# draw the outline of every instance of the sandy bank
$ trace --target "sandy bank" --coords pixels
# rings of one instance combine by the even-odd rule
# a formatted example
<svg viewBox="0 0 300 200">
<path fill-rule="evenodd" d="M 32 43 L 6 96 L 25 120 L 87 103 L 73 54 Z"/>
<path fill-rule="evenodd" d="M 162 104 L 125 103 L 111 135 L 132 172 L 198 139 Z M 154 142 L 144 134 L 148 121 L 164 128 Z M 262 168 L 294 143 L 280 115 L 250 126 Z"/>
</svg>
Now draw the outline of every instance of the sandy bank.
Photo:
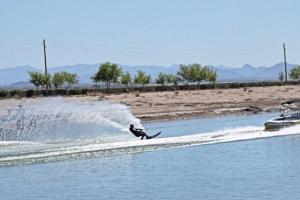
<svg viewBox="0 0 300 200">
<path fill-rule="evenodd" d="M 128 105 L 131 109 L 134 115 L 144 121 L 167 120 L 181 119 L 197 117 L 219 116 L 235 114 L 250 114 L 254 113 L 276 111 L 280 109 L 280 103 L 286 100 L 294 98 L 300 98 L 300 86 L 272 86 L 270 87 L 256 87 L 233 89 L 196 90 L 183 91 L 163 92 L 127 93 L 106 95 L 104 94 L 91 94 L 88 96 L 82 96 L 64 97 L 68 100 L 88 100 L 95 101 L 104 100 Z M 23 99 L 6 99 L 0 101 L 0 116 L 7 113 L 7 108 L 15 108 L 18 104 L 22 104 Z"/>
<path fill-rule="evenodd" d="M 273 86 L 271 87 L 260 87 L 232 89 L 200 90 L 165 92 L 134 93 L 113 95 L 109 95 L 103 98 L 113 102 L 123 103 L 130 106 L 133 112 L 136 116 L 144 121 L 163 120 L 179 119 L 195 117 L 200 117 L 217 116 L 233 114 L 245 114 L 252 113 L 276 111 L 280 109 L 279 103 L 292 98 L 300 98 L 300 86 Z"/>
</svg>

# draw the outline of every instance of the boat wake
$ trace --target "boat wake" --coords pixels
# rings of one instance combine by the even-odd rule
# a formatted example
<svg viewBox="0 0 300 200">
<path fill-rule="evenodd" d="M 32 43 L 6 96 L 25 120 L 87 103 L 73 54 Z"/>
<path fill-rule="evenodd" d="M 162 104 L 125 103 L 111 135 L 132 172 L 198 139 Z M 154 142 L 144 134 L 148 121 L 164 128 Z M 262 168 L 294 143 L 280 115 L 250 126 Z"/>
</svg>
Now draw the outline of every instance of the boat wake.
<svg viewBox="0 0 300 200">
<path fill-rule="evenodd" d="M 131 123 L 138 127 L 142 127 L 140 120 L 134 117 L 129 109 L 126 105 L 116 104 L 100 101 L 86 101 L 73 99 L 61 98 L 45 98 L 17 100 L 13 104 L 10 102 L 1 107 L 0 112 L 0 166 L 27 164 L 88 158 L 126 154 L 170 148 L 220 143 L 271 137 L 300 134 L 300 130 L 297 126 L 273 132 L 265 132 L 262 127 L 244 127 L 217 131 L 213 132 L 175 137 L 159 138 L 148 140 L 140 140 L 135 138 L 129 133 L 128 128 Z"/>
<path fill-rule="evenodd" d="M 111 142 L 105 142 L 96 139 L 84 140 L 80 140 L 69 142 L 33 143 L 35 142 L 7 142 L 9 141 L 0 142 L 0 166 L 39 163 L 88 158 L 126 154 L 157 150 L 169 148 L 182 147 L 197 145 L 202 145 L 222 143 L 265 138 L 276 137 L 300 134 L 300 126 L 295 126 L 278 131 L 268 132 L 264 131 L 262 127 L 244 127 L 227 130 L 223 130 L 207 133 L 175 137 L 160 138 L 149 140 L 131 140 Z"/>
</svg>

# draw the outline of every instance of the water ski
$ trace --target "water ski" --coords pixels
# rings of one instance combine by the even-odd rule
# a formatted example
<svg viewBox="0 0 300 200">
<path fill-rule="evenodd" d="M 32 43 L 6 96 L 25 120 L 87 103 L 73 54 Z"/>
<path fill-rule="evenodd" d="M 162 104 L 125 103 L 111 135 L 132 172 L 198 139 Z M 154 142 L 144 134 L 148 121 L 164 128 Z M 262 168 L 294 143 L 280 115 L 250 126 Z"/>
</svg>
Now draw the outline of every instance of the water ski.
<svg viewBox="0 0 300 200">
<path fill-rule="evenodd" d="M 151 139 L 156 137 L 160 135 L 161 133 L 161 131 L 156 134 L 148 137 L 147 139 Z"/>
</svg>

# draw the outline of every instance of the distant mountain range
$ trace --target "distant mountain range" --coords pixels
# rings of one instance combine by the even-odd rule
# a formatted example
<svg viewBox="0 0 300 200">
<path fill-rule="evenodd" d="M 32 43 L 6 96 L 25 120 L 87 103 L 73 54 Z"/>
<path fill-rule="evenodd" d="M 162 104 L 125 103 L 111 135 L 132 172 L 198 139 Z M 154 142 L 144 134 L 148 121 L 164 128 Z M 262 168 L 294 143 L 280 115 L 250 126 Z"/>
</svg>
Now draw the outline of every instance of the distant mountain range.
<svg viewBox="0 0 300 200">
<path fill-rule="evenodd" d="M 220 66 L 212 66 L 217 70 L 218 76 L 218 81 L 249 81 L 278 80 L 277 78 L 279 73 L 284 71 L 284 63 L 278 63 L 273 66 L 265 67 L 267 66 L 255 67 L 247 64 L 239 68 L 236 68 L 219 65 Z M 0 86 L 20 87 L 25 86 L 31 86 L 28 83 L 29 76 L 28 75 L 28 71 L 43 71 L 31 66 L 19 66 L 19 67 L 0 69 Z M 79 76 L 80 82 L 84 84 L 91 83 L 90 77 L 98 70 L 100 64 L 93 64 L 89 65 L 85 64 L 77 64 L 79 65 L 59 66 L 61 67 L 50 68 L 49 71 L 51 73 L 62 71 L 67 71 L 73 73 L 77 73 Z M 160 72 L 176 74 L 179 68 L 179 65 L 175 65 L 167 67 L 161 66 L 134 66 L 120 65 L 123 71 L 128 71 L 133 75 L 139 70 L 145 71 L 147 74 L 151 74 L 152 79 L 154 80 Z M 296 64 L 287 64 L 288 71 Z"/>
</svg>

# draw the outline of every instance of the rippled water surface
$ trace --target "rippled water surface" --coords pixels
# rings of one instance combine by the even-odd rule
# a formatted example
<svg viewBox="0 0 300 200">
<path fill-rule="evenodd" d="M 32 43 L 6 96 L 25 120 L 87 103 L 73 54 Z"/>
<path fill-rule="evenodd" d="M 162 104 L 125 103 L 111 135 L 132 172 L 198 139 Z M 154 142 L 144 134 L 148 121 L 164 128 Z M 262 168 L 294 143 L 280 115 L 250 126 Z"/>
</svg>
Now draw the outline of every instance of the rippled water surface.
<svg viewBox="0 0 300 200">
<path fill-rule="evenodd" d="M 1 199 L 164 199 L 263 199 L 300 199 L 300 138 L 297 127 L 277 132 L 263 134 L 263 122 L 276 114 L 272 113 L 261 115 L 224 117 L 175 121 L 143 124 L 150 134 L 155 133 L 160 130 L 164 132 L 158 140 L 140 141 L 133 138 L 124 130 L 119 132 L 123 140 L 106 140 L 98 136 L 95 131 L 98 125 L 92 127 L 93 135 L 97 135 L 97 139 L 89 137 L 86 141 L 81 139 L 85 136 L 80 128 L 80 137 L 76 137 L 76 140 L 50 140 L 41 141 L 40 137 L 36 140 L 27 142 L 23 141 L 4 141 L 0 150 L 0 160 L 3 164 L 0 168 Z M 127 126 L 127 122 L 121 122 L 119 118 L 110 120 L 107 124 L 112 124 L 114 129 Z M 105 124 L 105 135 L 110 129 L 110 125 Z M 120 106 L 121 111 L 127 109 Z M 85 124 L 78 127 L 86 127 Z M 61 159 L 62 155 L 66 156 Z"/>
</svg>

